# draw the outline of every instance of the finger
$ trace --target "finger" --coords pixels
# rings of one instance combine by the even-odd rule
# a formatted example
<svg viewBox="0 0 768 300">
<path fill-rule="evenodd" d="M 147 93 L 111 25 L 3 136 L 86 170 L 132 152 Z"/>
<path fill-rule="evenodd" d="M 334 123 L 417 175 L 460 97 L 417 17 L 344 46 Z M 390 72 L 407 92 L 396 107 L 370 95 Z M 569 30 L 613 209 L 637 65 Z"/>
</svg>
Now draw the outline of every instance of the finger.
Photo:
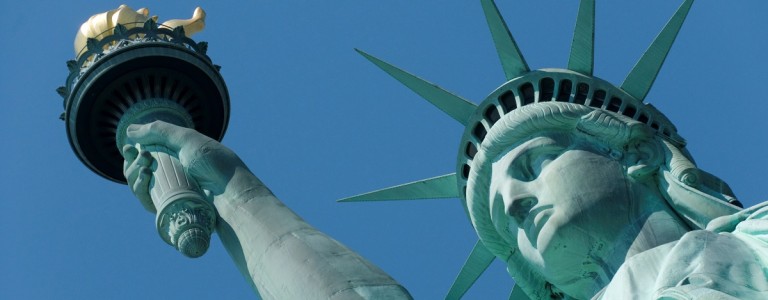
<svg viewBox="0 0 768 300">
<path fill-rule="evenodd" d="M 130 166 L 134 163 L 135 159 L 138 154 L 138 150 L 131 145 L 124 145 L 121 152 L 124 158 L 123 165 L 123 173 L 126 179 L 128 180 L 130 176 Z"/>
<path fill-rule="evenodd" d="M 168 143 L 171 136 L 178 133 L 182 128 L 162 121 L 156 121 L 148 124 L 133 124 L 128 126 L 126 130 L 126 136 L 133 142 L 145 145 L 151 145 L 156 144 L 165 146 L 170 148 L 173 150 L 178 151 L 179 149 Z"/>
<path fill-rule="evenodd" d="M 161 121 L 156 121 L 151 123 L 142 125 L 132 124 L 126 129 L 127 137 L 132 141 L 141 144 L 150 145 L 154 144 L 167 146 L 171 151 L 178 152 L 186 145 L 204 144 L 209 138 L 199 134 L 192 129 L 182 127 Z"/>
<path fill-rule="evenodd" d="M 140 174 L 139 173 L 143 169 L 147 169 L 151 166 L 152 158 L 149 152 L 141 150 L 143 151 L 138 151 L 137 157 L 130 163 L 125 162 L 124 167 L 124 174 L 126 178 L 129 183 L 134 183 L 137 178 Z"/>
<path fill-rule="evenodd" d="M 140 199 L 144 199 L 148 198 L 149 194 L 149 184 L 151 180 L 151 171 L 147 168 L 141 168 L 137 173 L 137 177 L 133 185 L 133 191 Z"/>
<path fill-rule="evenodd" d="M 151 179 L 151 170 L 145 167 L 141 167 L 137 173 L 137 177 L 135 182 L 133 183 L 132 190 L 136 196 L 140 201 L 144 208 L 152 212 L 156 211 L 156 209 L 150 195 L 149 190 L 149 186 Z"/>
<path fill-rule="evenodd" d="M 137 157 L 134 162 L 138 165 L 145 167 L 149 167 L 150 166 L 152 162 L 152 158 L 151 154 L 147 151 L 143 150 L 140 150 Z"/>
<path fill-rule="evenodd" d="M 133 162 L 138 154 L 138 150 L 132 145 L 124 145 L 122 148 L 121 154 L 122 154 L 126 162 L 130 163 Z"/>
</svg>

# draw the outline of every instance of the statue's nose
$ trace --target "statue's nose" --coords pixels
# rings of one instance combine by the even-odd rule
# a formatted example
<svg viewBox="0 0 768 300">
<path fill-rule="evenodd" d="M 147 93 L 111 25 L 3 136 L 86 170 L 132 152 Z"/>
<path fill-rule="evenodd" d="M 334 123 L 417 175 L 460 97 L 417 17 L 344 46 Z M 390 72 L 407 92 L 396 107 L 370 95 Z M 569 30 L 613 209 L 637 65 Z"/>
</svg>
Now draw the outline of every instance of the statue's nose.
<svg viewBox="0 0 768 300">
<path fill-rule="evenodd" d="M 505 199 L 505 208 L 507 215 L 511 217 L 514 221 L 518 228 L 522 228 L 523 224 L 525 220 L 528 216 L 532 208 L 538 204 L 538 199 L 534 195 L 530 194 L 521 194 Z"/>
<path fill-rule="evenodd" d="M 534 182 L 523 181 L 512 178 L 506 178 L 505 182 L 502 189 L 501 194 L 503 198 L 505 214 L 510 217 L 515 227 L 522 228 L 524 222 L 532 208 L 538 204 L 538 200 L 535 194 L 535 190 Z"/>
</svg>

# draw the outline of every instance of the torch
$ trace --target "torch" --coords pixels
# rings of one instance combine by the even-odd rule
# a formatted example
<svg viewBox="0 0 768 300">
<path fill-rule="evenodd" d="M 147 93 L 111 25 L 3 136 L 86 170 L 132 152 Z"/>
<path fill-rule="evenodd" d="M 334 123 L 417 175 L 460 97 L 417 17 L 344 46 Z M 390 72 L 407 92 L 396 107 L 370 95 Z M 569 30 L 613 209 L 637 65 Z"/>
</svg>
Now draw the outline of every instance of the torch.
<svg viewBox="0 0 768 300">
<path fill-rule="evenodd" d="M 93 16 L 82 28 L 77 40 L 84 41 L 85 45 L 78 53 L 76 59 L 67 62 L 70 73 L 64 86 L 56 89 L 64 99 L 64 112 L 60 118 L 65 121 L 68 139 L 73 150 L 82 163 L 97 174 L 112 181 L 125 184 L 126 180 L 122 172 L 123 158 L 120 152 L 126 142 L 125 129 L 132 124 L 144 124 L 159 120 L 192 129 L 220 141 L 225 133 L 229 117 L 229 96 L 218 66 L 213 64 L 206 54 L 207 43 L 191 40 L 185 30 L 195 25 L 201 30 L 204 13 L 198 7 L 192 20 L 174 20 L 164 23 L 178 26 L 157 25 L 155 18 L 148 18 L 146 9 L 135 12 L 123 5 L 116 10 Z M 162 239 L 188 257 L 200 257 L 207 250 L 216 220 L 215 210 L 198 185 L 184 170 L 176 153 L 160 145 L 136 145 L 136 148 L 148 151 L 153 158 L 150 192 L 152 203 L 143 203 L 147 209 L 156 213 L 156 226 Z M 100 28 L 105 31 L 97 34 L 83 33 L 84 28 Z"/>
</svg>

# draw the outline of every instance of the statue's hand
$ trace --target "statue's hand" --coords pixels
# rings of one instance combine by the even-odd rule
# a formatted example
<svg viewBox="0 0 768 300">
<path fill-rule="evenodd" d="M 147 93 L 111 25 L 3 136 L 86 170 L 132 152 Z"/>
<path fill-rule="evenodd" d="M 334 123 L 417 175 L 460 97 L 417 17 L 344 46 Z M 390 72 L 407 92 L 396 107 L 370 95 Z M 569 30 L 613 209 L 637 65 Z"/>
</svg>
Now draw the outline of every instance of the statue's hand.
<svg viewBox="0 0 768 300">
<path fill-rule="evenodd" d="M 152 158 L 147 151 L 141 150 L 134 145 L 159 145 L 167 147 L 171 152 L 176 153 L 186 172 L 196 180 L 201 188 L 211 192 L 214 196 L 222 194 L 227 191 L 228 184 L 236 174 L 240 175 L 253 176 L 239 157 L 232 151 L 218 142 L 192 129 L 182 127 L 160 121 L 156 121 L 150 124 L 140 125 L 129 125 L 126 133 L 128 144 L 123 147 L 122 152 L 125 159 L 124 166 L 124 174 L 132 190 L 148 210 L 155 210 L 147 206 L 153 204 L 149 195 L 149 185 L 152 174 L 150 169 Z"/>
</svg>

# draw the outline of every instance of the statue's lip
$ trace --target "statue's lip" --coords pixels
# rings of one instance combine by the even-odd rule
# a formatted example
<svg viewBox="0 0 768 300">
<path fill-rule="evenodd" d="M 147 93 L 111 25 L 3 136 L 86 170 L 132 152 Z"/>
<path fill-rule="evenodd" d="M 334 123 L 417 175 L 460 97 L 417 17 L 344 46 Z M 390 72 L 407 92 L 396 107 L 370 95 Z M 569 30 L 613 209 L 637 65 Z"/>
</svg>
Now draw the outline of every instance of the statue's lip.
<svg viewBox="0 0 768 300">
<path fill-rule="evenodd" d="M 534 247 L 537 247 L 538 241 L 538 236 L 540 232 L 551 216 L 552 215 L 551 211 L 553 207 L 552 205 L 544 205 L 535 207 L 530 210 L 528 215 L 525 219 L 522 225 L 523 230 L 524 230 L 529 241 Z"/>
</svg>

